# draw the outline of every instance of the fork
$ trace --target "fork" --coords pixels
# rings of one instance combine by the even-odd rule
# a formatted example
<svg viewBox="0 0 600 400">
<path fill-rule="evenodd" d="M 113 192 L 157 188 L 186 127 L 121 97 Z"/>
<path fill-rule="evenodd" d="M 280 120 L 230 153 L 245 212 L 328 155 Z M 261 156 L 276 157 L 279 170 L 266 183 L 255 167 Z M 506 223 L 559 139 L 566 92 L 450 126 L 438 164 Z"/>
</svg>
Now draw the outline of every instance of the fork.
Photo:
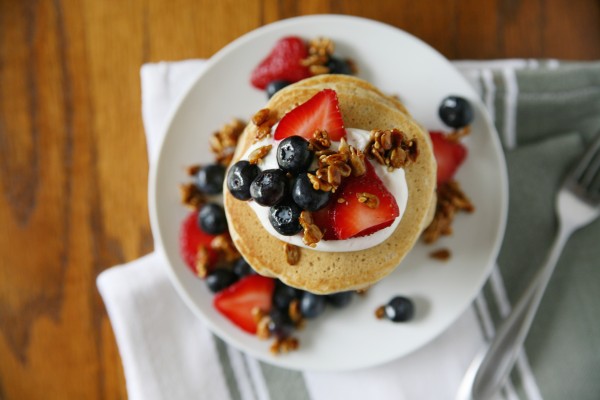
<svg viewBox="0 0 600 400">
<path fill-rule="evenodd" d="M 472 361 L 459 388 L 457 399 L 466 400 L 488 400 L 501 389 L 517 358 L 522 345 L 526 337 L 554 269 L 565 244 L 573 232 L 595 220 L 600 214 L 600 133 L 591 146 L 574 169 L 568 174 L 557 195 L 556 206 L 559 224 L 557 234 L 546 260 L 516 304 L 513 310 L 502 323 L 490 345 Z"/>
</svg>

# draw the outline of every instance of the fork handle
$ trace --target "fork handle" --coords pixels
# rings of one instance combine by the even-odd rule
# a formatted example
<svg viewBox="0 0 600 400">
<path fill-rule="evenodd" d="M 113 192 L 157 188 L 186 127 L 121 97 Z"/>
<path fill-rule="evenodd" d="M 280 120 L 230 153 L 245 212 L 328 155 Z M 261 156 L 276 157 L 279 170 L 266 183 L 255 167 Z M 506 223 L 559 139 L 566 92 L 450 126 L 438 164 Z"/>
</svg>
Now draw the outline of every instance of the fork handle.
<svg viewBox="0 0 600 400">
<path fill-rule="evenodd" d="M 498 392 L 503 385 L 517 358 L 522 345 L 527 335 L 548 283 L 565 244 L 572 230 L 566 227 L 560 227 L 545 263 L 525 291 L 507 318 L 502 322 L 481 363 L 474 378 L 471 394 L 472 399 L 488 399 Z"/>
</svg>

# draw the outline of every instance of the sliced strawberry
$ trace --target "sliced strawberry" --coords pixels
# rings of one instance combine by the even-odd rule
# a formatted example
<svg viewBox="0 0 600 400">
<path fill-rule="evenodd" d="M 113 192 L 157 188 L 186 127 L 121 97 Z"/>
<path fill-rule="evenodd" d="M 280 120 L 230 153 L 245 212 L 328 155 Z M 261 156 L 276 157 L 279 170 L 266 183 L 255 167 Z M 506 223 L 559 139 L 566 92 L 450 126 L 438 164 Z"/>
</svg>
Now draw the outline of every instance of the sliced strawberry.
<svg viewBox="0 0 600 400">
<path fill-rule="evenodd" d="M 215 296 L 213 300 L 214 307 L 221 313 L 239 327 L 249 333 L 255 334 L 257 329 L 257 323 L 253 314 L 252 310 L 257 308 L 267 313 L 271 310 L 272 298 L 276 280 L 258 275 L 248 275 L 239 281 L 219 292 Z"/>
<path fill-rule="evenodd" d="M 354 237 L 365 236 L 391 225 L 399 215 L 399 208 L 395 199 L 377 175 L 372 165 L 367 161 L 367 172 L 359 177 L 349 177 L 342 184 L 331 204 L 332 212 L 332 223 L 337 237 L 342 240 Z M 372 208 L 360 202 L 357 194 L 367 193 L 376 196 L 379 202 L 378 207 Z"/>
<path fill-rule="evenodd" d="M 327 131 L 331 140 L 339 141 L 346 135 L 337 97 L 336 91 L 330 89 L 324 89 L 302 104 L 293 109 L 284 116 L 279 123 L 275 132 L 274 137 L 277 141 L 290 136 L 297 135 L 309 139 L 313 139 L 313 133 L 318 129 Z"/>
<path fill-rule="evenodd" d="M 451 180 L 459 167 L 465 159 L 467 155 L 467 148 L 460 142 L 452 140 L 448 140 L 444 134 L 440 132 L 430 132 L 435 157 L 437 164 L 437 184 L 438 186 Z"/>
<path fill-rule="evenodd" d="M 198 212 L 192 212 L 183 220 L 180 230 L 180 235 L 179 239 L 181 255 L 185 262 L 194 274 L 198 275 L 197 264 L 197 258 L 199 250 L 203 246 L 207 250 L 209 267 L 213 265 L 217 262 L 218 256 L 217 252 L 212 249 L 210 245 L 215 236 L 202 231 L 198 223 Z"/>
<path fill-rule="evenodd" d="M 251 72 L 251 82 L 253 86 L 259 89 L 264 90 L 270 81 L 279 80 L 284 80 L 293 83 L 311 76 L 309 69 L 301 64 L 301 60 L 307 57 L 308 53 L 307 46 L 301 38 L 293 36 L 281 38 L 275 45 L 268 56 L 260 62 L 260 64 Z"/>
<path fill-rule="evenodd" d="M 320 228 L 324 235 L 323 238 L 325 240 L 335 240 L 339 239 L 336 232 L 333 228 L 333 219 L 332 202 L 324 208 L 318 211 L 311 213 L 313 218 L 313 222 Z"/>
</svg>

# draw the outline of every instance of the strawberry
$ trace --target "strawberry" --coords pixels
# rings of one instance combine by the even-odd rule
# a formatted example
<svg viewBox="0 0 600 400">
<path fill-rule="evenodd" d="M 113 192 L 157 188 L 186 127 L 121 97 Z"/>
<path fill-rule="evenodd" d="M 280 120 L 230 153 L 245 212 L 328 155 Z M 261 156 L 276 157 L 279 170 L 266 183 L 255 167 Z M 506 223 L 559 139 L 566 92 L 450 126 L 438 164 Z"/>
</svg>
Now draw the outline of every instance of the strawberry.
<svg viewBox="0 0 600 400">
<path fill-rule="evenodd" d="M 438 186 L 451 180 L 459 167 L 465 159 L 467 155 L 467 148 L 461 143 L 454 140 L 448 140 L 444 134 L 440 132 L 430 132 L 434 153 L 437 163 L 437 184 Z"/>
<path fill-rule="evenodd" d="M 335 229 L 332 229 L 333 225 L 333 213 L 331 204 L 332 204 L 330 199 L 330 204 L 322 209 L 312 213 L 313 222 L 320 228 L 324 235 L 323 238 L 325 240 L 338 240 L 337 234 Z"/>
<path fill-rule="evenodd" d="M 301 38 L 293 36 L 281 38 L 275 45 L 268 56 L 260 62 L 260 64 L 251 72 L 251 82 L 253 86 L 259 89 L 264 90 L 269 83 L 276 80 L 284 80 L 293 83 L 311 76 L 309 69 L 301 64 L 301 60 L 307 57 L 308 53 L 307 47 Z"/>
<path fill-rule="evenodd" d="M 260 275 L 247 275 L 239 281 L 219 292 L 215 296 L 213 300 L 214 307 L 222 314 L 243 330 L 249 333 L 255 334 L 257 329 L 257 322 L 253 314 L 253 309 L 258 308 L 267 314 L 271 310 L 272 298 L 275 286 L 275 279 L 264 277 Z"/>
<path fill-rule="evenodd" d="M 215 236 L 202 231 L 198 222 L 198 212 L 192 212 L 183 220 L 180 230 L 180 235 L 179 239 L 181 255 L 188 267 L 197 275 L 198 273 L 196 262 L 199 249 L 202 245 L 208 250 L 208 262 L 210 267 L 217 262 L 218 256 L 217 252 L 211 248 L 211 242 Z"/>
<path fill-rule="evenodd" d="M 340 110 L 336 92 L 331 89 L 324 89 L 316 94 L 308 100 L 287 113 L 280 121 L 276 129 L 274 136 L 275 140 L 281 140 L 287 137 L 295 135 L 301 136 L 308 140 L 313 139 L 313 133 L 318 129 L 327 131 L 331 140 L 339 141 L 346 135 Z"/>
<path fill-rule="evenodd" d="M 391 225 L 399 215 L 399 208 L 395 199 L 377 175 L 372 165 L 367 161 L 367 171 L 364 175 L 357 177 L 349 177 L 342 184 L 331 203 L 332 223 L 338 239 L 345 239 L 368 235 Z M 366 193 L 377 196 L 379 203 L 377 207 L 371 208 L 363 203 L 359 202 L 357 194 Z"/>
</svg>

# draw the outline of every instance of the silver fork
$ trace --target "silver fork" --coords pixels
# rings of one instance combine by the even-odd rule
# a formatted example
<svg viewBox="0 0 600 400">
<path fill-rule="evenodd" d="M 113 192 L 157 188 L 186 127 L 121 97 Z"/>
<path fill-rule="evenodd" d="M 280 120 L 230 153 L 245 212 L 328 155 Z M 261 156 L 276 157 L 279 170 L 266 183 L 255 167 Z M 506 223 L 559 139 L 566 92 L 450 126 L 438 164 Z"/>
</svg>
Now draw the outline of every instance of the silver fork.
<svg viewBox="0 0 600 400">
<path fill-rule="evenodd" d="M 459 388 L 457 399 L 466 400 L 488 400 L 501 389 L 516 360 L 533 320 L 553 271 L 565 244 L 573 232 L 595 220 L 600 214 L 600 133 L 573 171 L 569 173 L 557 195 L 556 206 L 559 222 L 558 232 L 545 263 L 540 269 L 511 312 L 502 323 L 489 346 L 472 361 Z"/>
</svg>

